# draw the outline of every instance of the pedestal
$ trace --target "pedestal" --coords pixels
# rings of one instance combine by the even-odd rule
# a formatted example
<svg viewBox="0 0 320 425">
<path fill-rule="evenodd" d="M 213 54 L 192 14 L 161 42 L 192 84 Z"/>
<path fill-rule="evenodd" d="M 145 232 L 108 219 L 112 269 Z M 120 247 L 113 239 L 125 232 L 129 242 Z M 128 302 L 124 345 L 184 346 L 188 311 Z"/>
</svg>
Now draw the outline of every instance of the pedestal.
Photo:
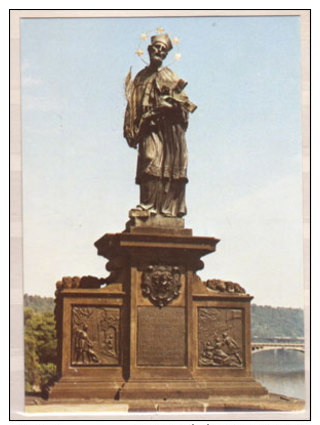
<svg viewBox="0 0 320 425">
<path fill-rule="evenodd" d="M 251 366 L 250 309 L 251 296 L 237 283 L 214 280 L 202 282 L 195 272 L 203 267 L 202 257 L 215 251 L 218 238 L 193 236 L 191 229 L 184 229 L 184 220 L 159 217 L 146 218 L 132 214 L 124 232 L 105 235 L 95 243 L 99 254 L 109 260 L 106 267 L 111 273 L 105 280 L 91 277 L 77 278 L 65 278 L 57 284 L 56 309 L 60 358 L 59 363 L 60 378 L 51 391 L 50 398 L 110 398 L 119 400 L 142 399 L 206 399 L 212 396 L 258 396 L 267 394 L 267 390 L 253 379 Z"/>
</svg>

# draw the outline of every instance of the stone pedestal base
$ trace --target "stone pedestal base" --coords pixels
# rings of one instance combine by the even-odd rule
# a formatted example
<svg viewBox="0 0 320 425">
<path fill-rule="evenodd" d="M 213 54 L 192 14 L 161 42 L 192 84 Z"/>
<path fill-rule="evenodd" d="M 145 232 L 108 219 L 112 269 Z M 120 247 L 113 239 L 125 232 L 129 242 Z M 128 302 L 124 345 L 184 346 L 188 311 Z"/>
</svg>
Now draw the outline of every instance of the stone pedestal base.
<svg viewBox="0 0 320 425">
<path fill-rule="evenodd" d="M 98 398 L 84 399 L 54 399 L 46 400 L 31 396 L 26 397 L 26 412 L 30 414 L 53 413 L 88 413 L 101 414 L 105 420 L 110 412 L 113 415 L 118 412 L 127 413 L 141 413 L 184 412 L 202 412 L 204 413 L 246 411 L 252 413 L 262 411 L 268 411 L 297 412 L 304 413 L 305 405 L 304 401 L 299 399 L 268 393 L 267 395 L 259 396 L 211 396 L 205 399 L 189 399 L 185 398 L 167 399 L 144 399 L 116 400 Z M 304 420 L 308 419 L 306 412 L 304 416 L 296 419 Z M 243 419 L 254 419 L 254 416 L 248 416 Z M 210 420 L 209 416 L 205 417 Z"/>
<path fill-rule="evenodd" d="M 219 239 L 193 236 L 191 229 L 184 229 L 182 219 L 134 216 L 133 212 L 125 231 L 117 234 L 106 234 L 95 243 L 99 254 L 108 259 L 107 268 L 111 275 L 104 280 L 91 277 L 77 278 L 65 278 L 57 284 L 56 313 L 58 328 L 60 381 L 51 390 L 50 398 L 110 398 L 120 400 L 145 399 L 208 399 L 212 396 L 263 396 L 268 391 L 252 378 L 251 364 L 250 311 L 251 298 L 239 284 L 217 280 L 201 281 L 195 272 L 203 267 L 201 256 L 214 252 Z"/>
<path fill-rule="evenodd" d="M 109 382 L 105 380 L 84 380 L 73 378 L 75 379 L 62 379 L 53 386 L 50 392 L 50 400 L 82 399 L 85 400 L 95 399 L 118 400 L 121 388 L 124 382 L 118 381 Z"/>
<path fill-rule="evenodd" d="M 125 401 L 135 399 L 156 399 L 168 401 L 178 399 L 191 399 L 206 400 L 213 396 L 254 396 L 256 397 L 266 395 L 268 390 L 252 378 L 231 380 L 207 381 L 184 381 L 176 380 L 172 381 L 168 378 L 167 382 L 152 382 L 148 381 L 138 382 L 139 381 L 125 383 L 119 394 L 119 400 Z"/>
</svg>

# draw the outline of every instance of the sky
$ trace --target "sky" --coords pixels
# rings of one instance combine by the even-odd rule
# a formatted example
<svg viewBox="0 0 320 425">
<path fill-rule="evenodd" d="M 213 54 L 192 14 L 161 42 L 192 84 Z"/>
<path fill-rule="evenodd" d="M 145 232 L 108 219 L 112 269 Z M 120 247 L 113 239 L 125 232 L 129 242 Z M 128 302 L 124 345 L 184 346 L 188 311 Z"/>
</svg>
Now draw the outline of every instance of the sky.
<svg viewBox="0 0 320 425">
<path fill-rule="evenodd" d="M 189 155 L 186 226 L 197 236 L 212 236 L 221 239 L 216 252 L 203 258 L 206 267 L 198 273 L 202 279 L 217 278 L 239 282 L 254 298 L 256 304 L 303 308 L 302 182 L 301 91 L 299 17 L 126 18 L 21 19 L 21 91 L 23 170 L 24 293 L 54 296 L 55 283 L 63 276 L 106 276 L 105 259 L 98 256 L 93 243 L 105 233 L 122 232 L 128 219 L 128 211 L 138 203 L 139 189 L 135 184 L 136 151 L 128 147 L 122 132 L 125 105 L 124 80 L 131 65 L 133 75 L 146 65 L 134 53 L 139 47 L 146 49 L 147 43 L 140 42 L 140 34 L 162 27 L 180 40 L 178 47 L 167 59 L 167 64 L 188 83 L 185 91 L 198 108 L 190 117 L 187 139 Z M 174 63 L 173 56 L 176 50 L 181 53 L 181 60 Z"/>
</svg>

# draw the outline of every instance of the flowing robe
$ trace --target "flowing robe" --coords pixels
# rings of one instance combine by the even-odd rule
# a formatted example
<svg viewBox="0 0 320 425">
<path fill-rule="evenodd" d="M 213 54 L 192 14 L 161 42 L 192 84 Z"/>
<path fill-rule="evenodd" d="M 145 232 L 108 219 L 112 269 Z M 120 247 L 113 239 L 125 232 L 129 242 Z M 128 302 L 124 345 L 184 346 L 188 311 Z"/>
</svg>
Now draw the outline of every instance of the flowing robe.
<svg viewBox="0 0 320 425">
<path fill-rule="evenodd" d="M 140 203 L 139 208 L 168 216 L 182 216 L 186 214 L 185 195 L 185 185 L 188 181 L 187 174 L 187 149 L 185 135 L 188 124 L 188 113 L 179 102 L 170 107 L 162 94 L 173 88 L 181 81 L 173 71 L 166 67 L 155 72 L 147 67 L 138 73 L 133 82 L 128 98 L 124 126 L 124 136 L 127 140 L 129 145 L 134 147 L 138 145 L 138 155 L 136 179 L 136 183 L 140 185 Z M 187 101 L 188 99 L 183 90 L 179 95 Z"/>
</svg>

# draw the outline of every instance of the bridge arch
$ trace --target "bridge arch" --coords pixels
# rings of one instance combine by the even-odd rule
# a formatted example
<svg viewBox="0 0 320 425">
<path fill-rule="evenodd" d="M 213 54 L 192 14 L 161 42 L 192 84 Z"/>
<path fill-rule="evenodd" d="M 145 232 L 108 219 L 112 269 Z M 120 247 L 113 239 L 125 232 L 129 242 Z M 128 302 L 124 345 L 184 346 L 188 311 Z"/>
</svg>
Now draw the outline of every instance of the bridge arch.
<svg viewBox="0 0 320 425">
<path fill-rule="evenodd" d="M 251 350 L 252 354 L 260 353 L 264 351 L 277 351 L 281 350 L 288 351 L 298 351 L 304 354 L 305 350 L 305 349 L 303 344 L 291 344 L 293 345 L 287 344 L 265 344 L 259 343 L 261 344 L 252 344 L 251 346 Z"/>
</svg>

